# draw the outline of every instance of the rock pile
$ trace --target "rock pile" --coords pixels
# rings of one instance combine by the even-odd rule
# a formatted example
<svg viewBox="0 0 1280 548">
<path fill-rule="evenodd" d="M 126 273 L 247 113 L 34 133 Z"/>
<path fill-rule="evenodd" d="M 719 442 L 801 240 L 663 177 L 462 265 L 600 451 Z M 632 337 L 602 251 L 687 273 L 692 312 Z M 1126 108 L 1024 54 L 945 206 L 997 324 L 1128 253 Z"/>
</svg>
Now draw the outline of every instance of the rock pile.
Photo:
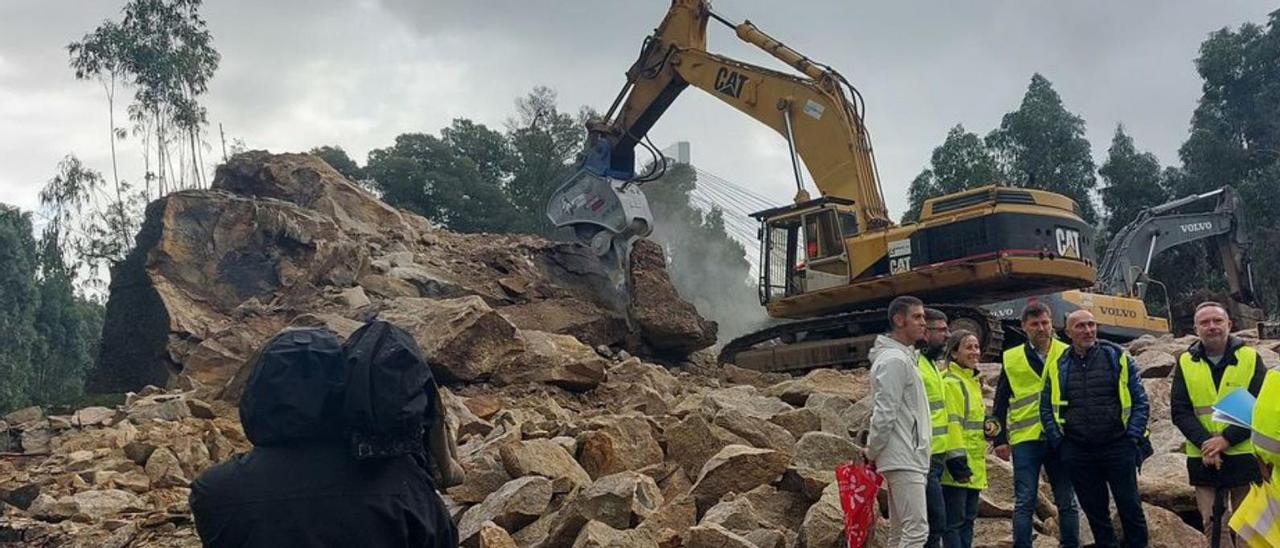
<svg viewBox="0 0 1280 548">
<path fill-rule="evenodd" d="M 187 503 L 189 481 L 206 468 L 250 447 L 232 408 L 221 402 L 205 402 L 191 392 L 168 392 L 152 387 L 128 396 L 125 404 L 114 408 L 88 407 L 67 415 L 47 415 L 39 408 L 26 408 L 6 415 L 0 421 L 0 441 L 5 439 L 0 467 L 0 543 L 27 546 L 198 546 Z"/>
<path fill-rule="evenodd" d="M 599 287 L 605 276 L 581 249 L 528 237 L 466 236 L 441 231 L 424 220 L 384 206 L 309 157 L 250 155 L 225 166 L 213 191 L 178 193 L 150 206 L 138 253 L 120 271 L 111 298 L 108 342 L 119 336 L 134 344 L 108 344 L 96 379 L 106 387 L 145 381 L 156 385 L 129 392 L 125 404 L 53 416 L 33 407 L 0 418 L 0 541 L 30 546 L 198 546 L 187 504 L 188 482 L 208 466 L 248 448 L 233 403 L 249 371 L 242 367 L 260 341 L 285 325 L 323 325 L 344 336 L 374 311 L 413 332 L 447 386 L 443 394 L 467 481 L 443 493 L 467 547 L 727 547 L 820 548 L 844 546 L 835 465 L 858 459 L 870 418 L 868 371 L 819 370 L 794 378 L 715 366 L 709 356 L 693 351 L 714 338 L 713 328 L 676 302 L 638 314 L 638 331 L 632 331 Z M 1142 468 L 1141 489 L 1157 546 L 1181 545 L 1200 534 L 1183 521 L 1195 514 L 1177 431 L 1168 419 L 1169 365 L 1188 340 L 1143 338 L 1130 345 L 1154 405 L 1151 426 L 1158 453 Z M 990 487 L 983 493 L 974 546 L 1008 546 L 1013 505 L 1012 467 L 989 455 Z M 1037 546 L 1056 546 L 1057 519 L 1047 485 L 1042 485 L 1036 516 Z M 657 262 L 641 259 L 643 285 L 654 295 L 665 295 Z M 1273 367 L 1280 341 L 1253 341 Z M 1000 365 L 985 364 L 984 375 L 992 385 Z M 682 356 L 661 366 L 652 355 Z"/>
</svg>

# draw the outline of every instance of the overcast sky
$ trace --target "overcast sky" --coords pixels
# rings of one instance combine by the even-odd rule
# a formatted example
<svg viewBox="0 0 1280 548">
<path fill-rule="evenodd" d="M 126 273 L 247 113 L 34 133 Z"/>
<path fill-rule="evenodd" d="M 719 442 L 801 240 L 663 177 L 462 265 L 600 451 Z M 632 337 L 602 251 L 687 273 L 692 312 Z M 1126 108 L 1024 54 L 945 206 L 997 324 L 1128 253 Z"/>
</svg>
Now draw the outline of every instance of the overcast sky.
<svg viewBox="0 0 1280 548">
<path fill-rule="evenodd" d="M 616 94 L 644 36 L 657 25 L 669 4 L 661 0 L 524 0 L 502 1 L 368 0 L 212 0 L 202 9 L 223 59 L 206 98 L 213 137 L 208 158 L 221 157 L 217 126 L 249 146 L 279 152 L 304 150 L 323 144 L 341 145 L 362 165 L 370 149 L 388 146 L 399 133 L 437 131 L 458 116 L 499 128 L 514 112 L 514 99 L 541 84 L 558 90 L 562 110 L 590 104 L 603 112 Z M 1151 151 L 1166 165 L 1175 162 L 1202 84 L 1192 65 L 1200 43 L 1215 29 L 1263 20 L 1275 3 L 1261 0 L 1167 1 L 1147 0 L 860 2 L 845 0 L 806 1 L 720 0 L 714 8 L 733 22 L 746 18 L 790 46 L 841 71 L 863 93 L 885 193 L 895 218 L 905 209 L 907 184 L 927 163 L 931 151 L 957 122 L 983 136 L 1018 104 L 1034 71 L 1047 76 L 1070 110 L 1085 118 L 1096 164 L 1102 163 L 1116 123 L 1123 123 L 1140 148 Z M 118 20 L 125 0 L 0 0 L 0 201 L 33 209 L 38 191 L 64 155 L 74 153 L 105 174 L 109 168 L 105 95 L 97 84 L 74 80 L 64 47 L 108 18 Z M 695 165 L 783 204 L 794 194 L 785 142 L 770 130 L 696 89 L 688 89 L 650 132 L 656 145 L 690 140 Z M 713 22 L 709 31 L 708 49 L 773 68 L 783 68 Z M 135 141 L 121 147 L 123 178 L 139 178 L 141 154 Z"/>
</svg>

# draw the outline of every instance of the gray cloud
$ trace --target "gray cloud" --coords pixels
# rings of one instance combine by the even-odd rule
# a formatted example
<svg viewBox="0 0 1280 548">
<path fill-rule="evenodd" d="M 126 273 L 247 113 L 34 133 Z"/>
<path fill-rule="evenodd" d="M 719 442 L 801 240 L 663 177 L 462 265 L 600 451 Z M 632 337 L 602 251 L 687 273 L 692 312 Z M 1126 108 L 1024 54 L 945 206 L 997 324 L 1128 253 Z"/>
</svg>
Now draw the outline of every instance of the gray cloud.
<svg viewBox="0 0 1280 548">
<path fill-rule="evenodd" d="M 361 161 L 369 149 L 389 145 L 399 132 L 437 130 L 457 116 L 500 127 L 513 110 L 513 100 L 538 84 L 559 89 L 563 109 L 586 104 L 606 109 L 642 40 L 660 21 L 666 2 L 504 1 L 459 2 L 403 0 L 249 2 L 245 0 L 210 1 L 203 10 L 224 60 L 207 97 L 213 136 L 207 158 L 220 157 L 216 124 L 251 146 L 281 151 L 338 143 Z M 1123 122 L 1140 147 L 1156 153 L 1164 164 L 1174 163 L 1201 85 L 1192 63 L 1201 41 L 1214 29 L 1262 19 L 1274 6 L 1259 0 L 1223 3 L 990 1 L 984 2 L 797 2 L 780 9 L 776 1 L 717 2 L 716 9 L 733 20 L 748 18 L 782 41 L 842 71 L 864 93 L 886 195 L 895 214 L 904 210 L 906 186 L 954 123 L 984 135 L 1018 104 L 1032 72 L 1041 72 L 1054 83 L 1069 109 L 1086 118 L 1096 161 L 1101 164 L 1116 124 Z M 38 188 L 52 173 L 59 157 L 73 151 L 100 170 L 108 167 L 105 102 L 97 85 L 75 81 L 66 67 L 65 45 L 107 18 L 117 18 L 123 2 L 7 0 L 0 7 L 0 200 L 32 208 Z M 656 143 L 691 140 L 697 165 L 783 203 L 793 194 L 783 139 L 700 91 L 688 90 L 651 132 Z M 709 48 L 751 62 L 777 67 L 773 59 L 737 41 L 730 31 L 714 24 L 709 33 Z M 137 173 L 137 145 L 125 143 L 126 175 Z"/>
</svg>

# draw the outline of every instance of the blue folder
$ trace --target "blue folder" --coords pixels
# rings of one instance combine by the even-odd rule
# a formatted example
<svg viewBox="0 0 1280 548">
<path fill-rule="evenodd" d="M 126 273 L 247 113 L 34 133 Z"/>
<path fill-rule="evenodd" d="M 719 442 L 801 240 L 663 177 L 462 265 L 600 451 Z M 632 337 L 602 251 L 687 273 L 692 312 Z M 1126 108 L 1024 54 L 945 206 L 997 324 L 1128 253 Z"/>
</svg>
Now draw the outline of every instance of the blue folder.
<svg viewBox="0 0 1280 548">
<path fill-rule="evenodd" d="M 1252 419 L 1256 398 L 1244 388 L 1238 388 L 1223 396 L 1214 407 L 1213 420 L 1246 428 L 1251 428 Z"/>
</svg>

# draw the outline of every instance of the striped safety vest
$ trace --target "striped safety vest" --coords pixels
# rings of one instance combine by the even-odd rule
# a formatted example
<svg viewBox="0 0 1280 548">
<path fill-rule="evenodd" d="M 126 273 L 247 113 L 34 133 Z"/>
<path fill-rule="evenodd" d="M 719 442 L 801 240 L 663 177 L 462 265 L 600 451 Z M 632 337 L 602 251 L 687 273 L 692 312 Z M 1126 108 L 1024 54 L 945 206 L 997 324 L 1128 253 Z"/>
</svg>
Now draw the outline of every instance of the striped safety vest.
<svg viewBox="0 0 1280 548">
<path fill-rule="evenodd" d="M 1007 421 L 1008 440 L 1011 445 L 1042 439 L 1043 429 L 1039 414 L 1039 402 L 1044 383 L 1044 375 L 1037 375 L 1028 360 L 1026 352 L 1035 350 L 1029 343 L 1005 350 L 1002 361 L 1004 373 L 1011 389 L 1011 393 Z M 1054 337 L 1051 342 L 1045 365 L 1046 370 L 1049 363 L 1056 364 L 1059 358 L 1070 346 Z"/>
<path fill-rule="evenodd" d="M 1227 424 L 1212 420 L 1213 407 L 1222 397 L 1238 388 L 1248 388 L 1253 377 L 1257 360 L 1257 351 L 1247 346 L 1238 348 L 1235 353 L 1236 363 L 1228 367 L 1223 374 L 1219 385 L 1215 386 L 1210 366 L 1206 361 L 1194 358 L 1191 352 L 1184 352 L 1179 359 L 1179 367 L 1195 412 L 1201 424 L 1213 435 L 1221 434 L 1226 428 Z M 1225 454 L 1232 455 L 1249 454 L 1253 452 L 1253 446 L 1248 439 L 1228 448 Z M 1202 456 L 1199 447 L 1188 440 L 1183 449 L 1189 457 L 1198 458 Z"/>
<path fill-rule="evenodd" d="M 988 485 L 985 460 L 987 444 L 984 429 L 986 410 L 982 395 L 981 385 L 976 371 L 970 370 L 953 363 L 944 377 L 948 395 L 947 404 L 950 431 L 961 436 L 962 444 L 948 452 L 948 458 L 962 454 L 966 457 L 968 466 L 972 473 L 969 483 L 961 483 L 954 480 L 949 471 L 944 470 L 941 481 L 943 485 L 973 489 L 985 489 Z"/>
<path fill-rule="evenodd" d="M 922 354 L 918 358 L 917 362 L 919 373 L 922 379 L 930 411 L 931 437 L 931 454 L 938 454 L 945 453 L 950 447 L 947 428 L 948 424 L 946 406 L 946 392 L 944 386 L 942 374 L 931 360 Z"/>
<path fill-rule="evenodd" d="M 1271 464 L 1277 473 L 1273 480 L 1280 476 L 1280 371 L 1267 371 L 1263 385 L 1256 400 L 1252 421 L 1253 432 L 1251 441 L 1256 455 L 1265 462 Z"/>
</svg>

